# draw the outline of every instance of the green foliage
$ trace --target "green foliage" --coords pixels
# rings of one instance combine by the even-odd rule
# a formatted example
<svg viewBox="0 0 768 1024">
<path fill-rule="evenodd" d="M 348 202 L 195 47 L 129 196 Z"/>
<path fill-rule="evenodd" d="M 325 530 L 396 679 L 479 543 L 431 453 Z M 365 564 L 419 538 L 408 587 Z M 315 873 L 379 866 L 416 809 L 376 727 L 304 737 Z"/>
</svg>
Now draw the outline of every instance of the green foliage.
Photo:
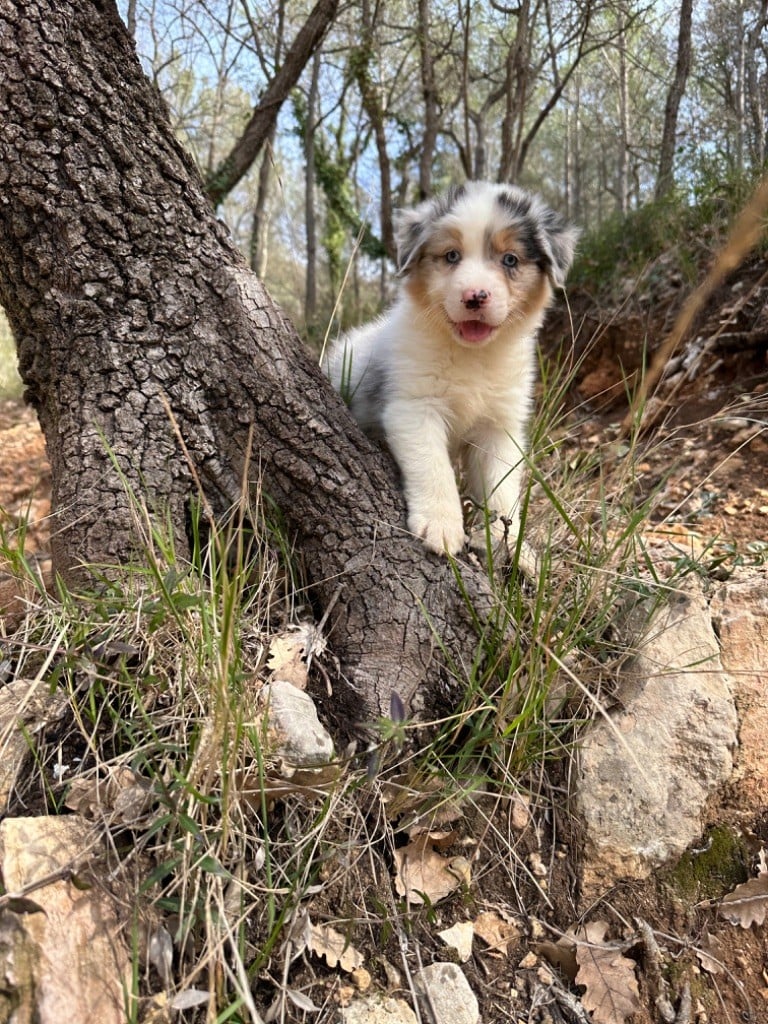
<svg viewBox="0 0 768 1024">
<path fill-rule="evenodd" d="M 678 190 L 659 201 L 650 201 L 624 216 L 615 214 L 598 227 L 585 233 L 580 240 L 576 259 L 569 278 L 569 285 L 583 288 L 595 295 L 617 297 L 626 278 L 651 283 L 657 274 L 668 277 L 677 270 L 688 284 L 694 283 L 711 260 L 712 254 L 725 240 L 730 224 L 742 208 L 756 181 L 755 176 L 744 174 L 728 178 L 708 177 L 700 179 L 689 197 Z"/>
<path fill-rule="evenodd" d="M 344 140 L 345 126 L 341 123 L 333 138 L 329 138 L 319 124 L 314 130 L 314 167 L 316 181 L 326 199 L 326 212 L 323 241 L 328 259 L 332 291 L 338 291 L 342 280 L 344 263 L 343 250 L 350 239 L 356 239 L 362 253 L 373 259 L 383 259 L 386 254 L 381 240 L 373 233 L 370 223 L 361 219 L 355 199 L 353 187 L 352 168 L 356 155 L 354 148 L 346 153 Z M 308 116 L 305 97 L 296 89 L 292 96 L 298 136 L 303 139 L 307 129 Z"/>
</svg>

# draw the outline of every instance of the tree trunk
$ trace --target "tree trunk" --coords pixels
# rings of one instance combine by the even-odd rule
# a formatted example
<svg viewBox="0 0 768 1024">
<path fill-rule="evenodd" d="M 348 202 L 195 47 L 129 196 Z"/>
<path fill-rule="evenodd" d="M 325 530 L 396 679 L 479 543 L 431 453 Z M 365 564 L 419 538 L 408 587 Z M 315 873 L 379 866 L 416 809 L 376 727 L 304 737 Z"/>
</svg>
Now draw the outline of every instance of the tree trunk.
<svg viewBox="0 0 768 1024">
<path fill-rule="evenodd" d="M 249 264 L 252 270 L 259 276 L 263 278 L 267 272 L 269 252 L 269 226 L 268 205 L 270 188 L 275 132 L 273 131 L 267 140 L 259 169 L 257 195 L 253 211 L 249 244 Z"/>
<path fill-rule="evenodd" d="M 630 137 L 629 70 L 627 47 L 627 27 L 625 13 L 621 8 L 618 13 L 619 25 L 617 40 L 618 62 L 618 82 L 619 122 L 620 127 L 617 157 L 616 190 L 616 211 L 623 216 L 627 214 L 629 207 L 629 159 Z"/>
<path fill-rule="evenodd" d="M 375 24 L 368 0 L 361 5 L 361 42 L 353 62 L 355 76 L 361 96 L 362 103 L 374 133 L 380 176 L 380 208 L 381 240 L 388 258 L 394 262 L 396 258 L 396 246 L 394 236 L 393 219 L 391 162 L 389 158 L 386 125 L 385 108 L 380 89 L 374 81 L 371 70 Z"/>
<path fill-rule="evenodd" d="M 431 34 L 430 0 L 418 0 L 418 37 L 420 56 L 420 69 L 422 93 L 424 105 L 424 128 L 419 159 L 419 198 L 424 199 L 432 195 L 432 178 L 434 154 L 439 127 L 438 92 L 435 74 L 434 55 Z"/>
<path fill-rule="evenodd" d="M 472 653 L 476 638 L 463 596 L 448 565 L 408 537 L 394 463 L 360 433 L 215 216 L 192 162 L 172 135 L 163 106 L 141 71 L 131 39 L 110 0 L 0 0 L 0 295 L 18 343 L 21 373 L 45 434 L 52 468 L 55 521 L 52 543 L 53 567 L 65 577 L 80 579 L 83 564 L 117 563 L 142 555 L 121 473 L 152 510 L 168 514 L 182 544 L 188 506 L 198 498 L 198 479 L 215 514 L 226 512 L 241 499 L 244 477 L 251 495 L 264 494 L 281 509 L 305 568 L 310 594 L 319 610 L 334 606 L 328 627 L 344 680 L 329 704 L 338 718 L 372 718 L 388 712 L 392 690 L 423 715 L 443 712 L 458 701 L 461 683 L 445 670 L 437 636 L 458 665 Z M 490 607 L 487 584 L 467 566 L 463 568 L 464 586 L 482 618 Z"/>
<path fill-rule="evenodd" d="M 317 216 L 315 196 L 315 135 L 317 128 L 317 106 L 320 63 L 317 55 L 313 61 L 311 77 L 307 100 L 307 112 L 303 138 L 305 162 L 304 203 L 305 219 L 306 267 L 304 305 L 304 322 L 308 330 L 316 328 L 317 308 Z"/>
<path fill-rule="evenodd" d="M 684 94 L 691 63 L 691 33 L 693 0 L 682 0 L 680 14 L 675 73 L 666 98 L 664 123 L 655 194 L 657 200 L 661 199 L 672 190 L 674 183 L 674 157 L 676 148 L 678 115 L 681 101 Z"/>
</svg>

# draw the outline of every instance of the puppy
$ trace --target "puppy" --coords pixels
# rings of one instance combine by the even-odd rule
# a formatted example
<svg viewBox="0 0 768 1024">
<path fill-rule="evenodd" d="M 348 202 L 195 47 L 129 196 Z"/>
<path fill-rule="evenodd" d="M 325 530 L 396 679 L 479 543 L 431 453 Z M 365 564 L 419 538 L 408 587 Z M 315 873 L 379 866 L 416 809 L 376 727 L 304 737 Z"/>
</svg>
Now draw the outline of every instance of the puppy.
<svg viewBox="0 0 768 1024">
<path fill-rule="evenodd" d="M 396 215 L 397 271 L 403 282 L 396 303 L 386 316 L 339 339 L 328 354 L 326 370 L 365 432 L 385 438 L 400 468 L 408 511 L 408 527 L 431 551 L 454 555 L 466 541 L 456 470 L 462 469 L 470 498 L 489 509 L 493 543 L 504 541 L 513 549 L 519 529 L 518 502 L 535 371 L 535 336 L 556 286 L 562 286 L 573 256 L 577 233 L 537 197 L 514 186 L 471 182 Z"/>
</svg>

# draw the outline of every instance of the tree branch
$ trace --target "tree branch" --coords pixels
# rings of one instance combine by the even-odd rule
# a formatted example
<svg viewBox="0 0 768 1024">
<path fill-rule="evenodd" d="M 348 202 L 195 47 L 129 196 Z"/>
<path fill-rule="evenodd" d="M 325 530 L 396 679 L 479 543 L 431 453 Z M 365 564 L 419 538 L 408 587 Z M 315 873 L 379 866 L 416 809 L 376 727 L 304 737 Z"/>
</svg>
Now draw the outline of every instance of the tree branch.
<svg viewBox="0 0 768 1024">
<path fill-rule="evenodd" d="M 258 155 L 276 121 L 281 105 L 297 82 L 310 58 L 322 40 L 336 14 L 339 0 L 318 0 L 307 20 L 288 51 L 283 62 L 254 111 L 241 137 L 230 152 L 221 162 L 206 183 L 206 191 L 216 207 L 244 176 Z"/>
</svg>

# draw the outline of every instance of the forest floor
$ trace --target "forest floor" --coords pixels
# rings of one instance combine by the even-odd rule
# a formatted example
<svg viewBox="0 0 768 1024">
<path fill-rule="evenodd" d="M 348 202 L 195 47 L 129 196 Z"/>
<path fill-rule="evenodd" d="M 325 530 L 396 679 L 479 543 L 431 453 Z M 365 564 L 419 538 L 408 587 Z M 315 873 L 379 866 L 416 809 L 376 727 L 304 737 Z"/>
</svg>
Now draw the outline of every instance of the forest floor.
<svg viewBox="0 0 768 1024">
<path fill-rule="evenodd" d="M 643 491 L 658 493 L 647 534 L 658 531 L 681 552 L 757 564 L 763 560 L 768 536 L 768 283 L 768 261 L 753 260 L 722 287 L 697 322 L 658 388 L 654 422 L 636 450 L 637 478 Z M 627 411 L 626 383 L 669 332 L 681 302 L 681 290 L 662 278 L 655 290 L 637 291 L 596 315 L 594 298 L 585 293 L 570 294 L 570 312 L 556 311 L 545 329 L 544 346 L 554 351 L 559 337 L 575 337 L 576 371 L 562 441 L 576 458 L 580 452 L 600 450 L 614 459 L 621 420 Z M 654 881 L 614 890 L 604 902 L 606 920 L 630 922 L 646 920 L 657 935 L 667 935 L 666 962 L 692 963 L 701 976 L 701 991 L 695 993 L 690 1013 L 674 1018 L 682 1024 L 767 1020 L 768 1016 L 768 947 L 763 929 L 732 929 L 731 940 L 717 951 L 727 970 L 703 976 L 701 959 L 674 936 L 706 937 L 706 913 L 684 908 Z M 535 926 L 526 933 L 510 929 L 497 949 L 463 967 L 481 1003 L 486 1024 L 509 1019 L 531 1021 L 588 1021 L 564 1002 L 535 1010 L 534 1002 L 552 968 L 540 949 L 571 923 L 574 865 L 569 862 L 565 835 L 545 908 L 538 888 L 531 886 L 529 917 L 552 921 L 552 929 Z M 0 400 L 0 511 L 8 524 L 27 522 L 27 553 L 45 562 L 49 545 L 50 471 L 35 414 L 19 400 Z M 484 880 L 484 909 L 503 914 L 513 901 L 490 869 Z M 768 808 L 756 808 L 749 830 L 752 845 L 768 844 Z M 717 808 L 712 809 L 710 824 L 733 823 L 726 792 Z M 666 1019 L 650 1009 L 639 1011 L 633 1019 L 644 1024 Z M 445 947 L 434 938 L 435 959 L 445 959 Z M 681 995 L 673 980 L 669 995 Z M 646 979 L 649 1001 L 654 986 Z"/>
</svg>

